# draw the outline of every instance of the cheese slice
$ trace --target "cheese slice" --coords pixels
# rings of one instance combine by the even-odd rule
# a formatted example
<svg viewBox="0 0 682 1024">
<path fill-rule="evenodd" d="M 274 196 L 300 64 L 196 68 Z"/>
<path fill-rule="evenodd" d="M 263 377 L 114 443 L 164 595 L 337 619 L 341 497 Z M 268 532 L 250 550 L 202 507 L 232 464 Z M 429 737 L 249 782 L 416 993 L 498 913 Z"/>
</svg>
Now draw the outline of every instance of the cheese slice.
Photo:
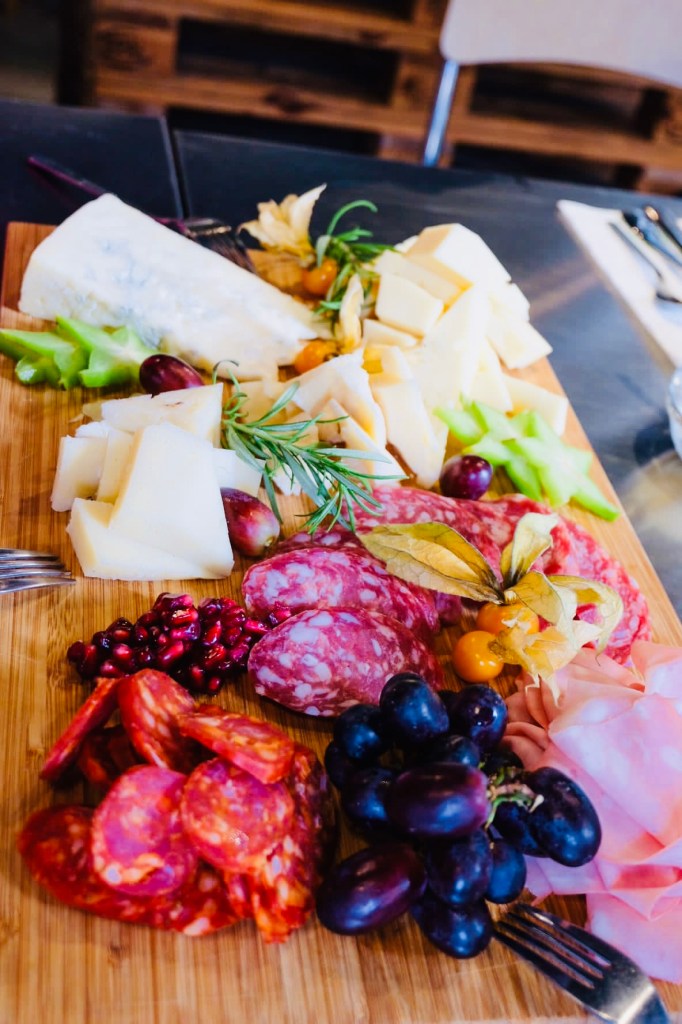
<svg viewBox="0 0 682 1024">
<path fill-rule="evenodd" d="M 258 495 L 263 473 L 241 458 L 233 450 L 221 448 L 215 448 L 212 453 L 214 469 L 219 488 L 231 488 L 242 491 L 254 497 Z"/>
<path fill-rule="evenodd" d="M 444 224 L 424 228 L 406 254 L 408 258 L 431 271 L 446 277 L 462 288 L 474 283 L 482 285 L 488 289 L 495 289 L 507 283 L 510 279 L 509 273 L 481 237 L 461 224 Z"/>
<path fill-rule="evenodd" d="M 485 403 L 502 412 L 509 412 L 512 407 L 512 402 L 497 355 L 486 339 L 482 339 L 480 344 L 478 368 L 466 397 Z"/>
<path fill-rule="evenodd" d="M 400 253 L 392 250 L 384 250 L 372 265 L 373 271 L 380 275 L 390 273 L 411 281 L 436 298 L 441 300 L 447 307 L 461 295 L 462 288 L 451 280 L 407 258 Z"/>
<path fill-rule="evenodd" d="M 367 458 L 346 457 L 342 460 L 352 469 L 376 478 L 389 478 L 386 482 L 399 482 L 405 475 L 402 468 L 394 457 L 383 447 L 378 447 L 374 439 L 349 415 L 339 423 L 339 430 L 342 441 L 349 450 L 367 452 Z"/>
<path fill-rule="evenodd" d="M 83 573 L 88 577 L 123 580 L 179 580 L 201 578 L 215 578 L 202 567 L 168 552 L 120 535 L 110 525 L 114 506 L 108 503 L 75 498 L 67 530 Z"/>
<path fill-rule="evenodd" d="M 97 500 L 113 503 L 118 495 L 122 478 L 130 460 L 133 444 L 133 437 L 130 433 L 112 428 L 107 438 L 102 469 L 96 496 Z"/>
<path fill-rule="evenodd" d="M 290 364 L 303 342 L 318 336 L 314 315 L 304 304 L 214 252 L 195 243 L 109 194 L 83 205 L 33 251 L 21 285 L 20 311 L 53 321 L 57 316 L 76 317 L 96 326 L 130 326 L 149 344 L 185 358 L 191 363 L 209 370 L 221 360 L 233 360 L 231 367 L 239 378 L 276 377 L 278 365 Z"/>
<path fill-rule="evenodd" d="M 220 434 L 224 385 L 218 383 L 207 386 L 164 392 L 154 396 L 144 394 L 131 396 L 126 398 L 103 401 L 100 410 L 103 421 L 115 429 L 133 433 L 147 426 L 166 422 L 171 423 L 216 446 L 220 445 Z"/>
<path fill-rule="evenodd" d="M 412 379 L 380 383 L 373 386 L 373 393 L 382 410 L 385 419 L 389 444 L 397 451 L 405 464 L 414 475 L 419 486 L 429 489 L 437 482 L 442 466 L 445 448 L 442 436 L 438 437 L 431 423 L 416 381 Z"/>
<path fill-rule="evenodd" d="M 51 506 L 56 511 L 65 511 L 70 509 L 75 498 L 91 498 L 96 494 L 102 470 L 108 438 L 100 436 L 64 436 L 60 440 L 56 471 L 51 496 Z"/>
<path fill-rule="evenodd" d="M 419 342 L 417 336 L 390 326 L 376 319 L 365 319 L 362 324 L 362 331 L 363 341 L 367 344 L 390 344 L 405 349 L 415 347 Z"/>
<path fill-rule="evenodd" d="M 380 277 L 375 306 L 375 311 L 377 318 L 390 326 L 422 337 L 434 324 L 443 311 L 444 305 L 443 301 L 436 298 L 423 288 L 411 281 L 392 273 L 385 273 Z"/>
<path fill-rule="evenodd" d="M 316 416 L 331 398 L 335 398 L 371 438 L 378 449 L 386 445 L 386 431 L 382 414 L 372 395 L 368 375 L 363 366 L 363 351 L 359 349 L 351 353 L 334 358 L 308 371 L 297 378 L 298 387 L 292 399 L 293 403 L 312 417 Z"/>
<path fill-rule="evenodd" d="M 144 428 L 136 433 L 130 462 L 123 477 L 110 521 L 111 527 L 121 536 L 141 544 L 149 544 L 203 567 L 207 576 L 214 578 L 226 577 L 232 569 L 233 560 L 224 511 L 214 466 L 214 449 L 209 443 L 169 423 L 162 423 Z"/>
<path fill-rule="evenodd" d="M 552 392 L 541 386 L 521 379 L 511 375 L 503 375 L 512 403 L 513 414 L 530 408 L 540 413 L 554 431 L 560 436 L 565 432 L 569 405 L 567 396 Z"/>
<path fill-rule="evenodd" d="M 531 323 L 512 313 L 491 312 L 486 331 L 488 339 L 508 369 L 521 369 L 552 353 L 552 347 Z"/>
</svg>

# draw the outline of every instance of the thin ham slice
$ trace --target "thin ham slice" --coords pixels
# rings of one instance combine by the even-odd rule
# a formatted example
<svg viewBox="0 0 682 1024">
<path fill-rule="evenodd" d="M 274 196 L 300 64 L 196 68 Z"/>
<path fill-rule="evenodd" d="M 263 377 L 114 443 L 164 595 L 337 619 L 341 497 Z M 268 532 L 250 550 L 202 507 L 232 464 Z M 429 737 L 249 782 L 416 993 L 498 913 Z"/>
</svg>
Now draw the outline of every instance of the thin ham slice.
<svg viewBox="0 0 682 1024">
<path fill-rule="evenodd" d="M 639 640 L 633 646 L 631 669 L 586 649 L 553 678 L 558 698 L 544 682 L 537 686 L 527 677 L 519 678 L 519 691 L 508 699 L 510 719 L 504 741 L 519 755 L 528 769 L 552 764 L 573 778 L 591 798 L 600 818 L 604 838 L 595 860 L 580 868 L 566 868 L 547 859 L 528 858 L 528 887 L 539 900 L 550 894 L 586 894 L 589 927 L 596 934 L 620 948 L 652 976 L 682 984 L 682 649 Z"/>
</svg>

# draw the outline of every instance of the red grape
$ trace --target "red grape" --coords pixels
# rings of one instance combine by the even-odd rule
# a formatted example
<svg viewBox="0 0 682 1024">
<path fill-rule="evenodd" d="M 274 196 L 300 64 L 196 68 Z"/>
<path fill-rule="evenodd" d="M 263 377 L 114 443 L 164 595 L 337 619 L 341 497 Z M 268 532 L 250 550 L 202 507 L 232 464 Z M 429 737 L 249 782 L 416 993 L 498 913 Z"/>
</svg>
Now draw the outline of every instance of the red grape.
<svg viewBox="0 0 682 1024">
<path fill-rule="evenodd" d="M 232 488 L 221 488 L 221 495 L 230 538 L 233 544 L 242 554 L 252 557 L 257 557 L 267 553 L 279 536 L 280 532 L 280 524 L 271 509 L 257 498 L 242 491 Z"/>
<path fill-rule="evenodd" d="M 491 483 L 493 472 L 492 466 L 483 458 L 473 455 L 454 456 L 446 461 L 441 471 L 439 482 L 442 494 L 448 497 L 462 498 L 476 500 L 484 495 Z"/>
<path fill-rule="evenodd" d="M 141 364 L 139 374 L 140 383 L 145 391 L 153 395 L 165 392 L 184 389 L 193 387 L 204 386 L 204 381 L 198 372 L 190 365 L 177 357 L 167 354 L 159 353 L 147 357 Z"/>
</svg>

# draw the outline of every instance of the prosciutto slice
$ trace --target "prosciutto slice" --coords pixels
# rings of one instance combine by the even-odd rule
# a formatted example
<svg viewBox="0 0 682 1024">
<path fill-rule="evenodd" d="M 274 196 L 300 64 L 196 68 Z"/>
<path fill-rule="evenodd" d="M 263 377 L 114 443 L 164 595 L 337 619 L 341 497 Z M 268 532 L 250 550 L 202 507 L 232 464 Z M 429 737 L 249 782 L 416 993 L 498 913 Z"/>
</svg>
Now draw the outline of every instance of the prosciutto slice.
<svg viewBox="0 0 682 1024">
<path fill-rule="evenodd" d="M 651 976 L 682 984 L 682 649 L 639 640 L 632 647 L 632 668 L 628 668 L 584 648 L 572 663 L 555 675 L 557 701 L 546 683 L 537 686 L 526 676 L 518 681 L 519 690 L 508 699 L 510 719 L 504 740 L 531 770 L 549 764 L 565 772 L 583 788 L 597 809 L 603 832 L 602 846 L 594 860 L 582 868 L 565 868 L 545 858 L 528 858 L 528 887 L 539 900 L 552 893 L 586 895 L 589 928 L 632 958 Z"/>
</svg>

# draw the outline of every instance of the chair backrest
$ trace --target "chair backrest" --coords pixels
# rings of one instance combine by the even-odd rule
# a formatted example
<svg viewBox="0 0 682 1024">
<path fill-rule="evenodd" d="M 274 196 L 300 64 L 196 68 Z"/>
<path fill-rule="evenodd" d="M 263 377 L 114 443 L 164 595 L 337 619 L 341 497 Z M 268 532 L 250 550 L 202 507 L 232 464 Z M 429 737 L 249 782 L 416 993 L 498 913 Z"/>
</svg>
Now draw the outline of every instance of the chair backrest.
<svg viewBox="0 0 682 1024">
<path fill-rule="evenodd" d="M 450 0 L 440 36 L 441 52 L 445 58 L 458 64 L 513 63 L 542 63 L 578 65 L 607 69 L 682 87 L 682 0 Z"/>
</svg>

